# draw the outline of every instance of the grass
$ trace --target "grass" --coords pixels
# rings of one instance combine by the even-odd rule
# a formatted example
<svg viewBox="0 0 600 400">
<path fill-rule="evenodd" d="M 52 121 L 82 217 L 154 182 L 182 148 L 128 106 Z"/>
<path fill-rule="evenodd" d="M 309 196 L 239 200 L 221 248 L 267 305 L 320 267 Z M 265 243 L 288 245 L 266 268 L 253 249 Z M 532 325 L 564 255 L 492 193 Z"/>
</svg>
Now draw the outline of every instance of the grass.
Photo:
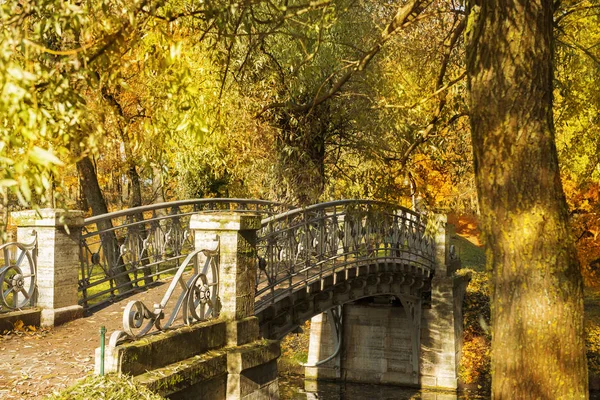
<svg viewBox="0 0 600 400">
<path fill-rule="evenodd" d="M 47 398 L 50 400 L 83 400 L 94 399 L 117 400 L 164 400 L 164 398 L 152 392 L 140 385 L 135 384 L 132 378 L 127 376 L 119 376 L 115 374 L 111 374 L 102 377 L 89 375 L 71 387 L 57 393 L 54 393 Z"/>
<path fill-rule="evenodd" d="M 111 284 L 110 280 L 96 284 L 93 282 L 105 279 L 106 275 L 104 271 L 98 267 L 90 278 L 90 286 L 86 288 L 86 295 L 88 299 L 95 295 L 111 289 Z M 179 265 L 179 261 L 171 261 L 169 262 L 161 263 L 159 266 L 159 271 L 160 275 L 153 277 L 154 281 L 153 283 L 163 281 L 168 278 L 174 276 Z M 137 273 L 137 286 L 133 283 L 136 279 L 134 273 L 130 272 L 128 275 L 134 287 L 145 288 L 147 286 L 144 282 L 143 269 L 140 268 Z M 88 308 L 104 302 L 111 298 L 111 292 L 107 292 L 97 297 L 95 297 L 87 301 Z M 83 301 L 83 292 L 79 290 L 79 299 Z M 115 296 L 119 297 L 119 293 L 118 289 L 114 289 Z M 152 269 L 153 273 L 155 268 L 153 265 Z M 79 278 L 81 280 L 81 272 Z"/>
<path fill-rule="evenodd" d="M 456 251 L 461 260 L 461 268 L 473 270 L 477 272 L 484 272 L 485 270 L 486 259 L 484 249 L 474 244 L 466 238 L 458 235 L 456 235 L 451 242 L 456 246 Z"/>
</svg>

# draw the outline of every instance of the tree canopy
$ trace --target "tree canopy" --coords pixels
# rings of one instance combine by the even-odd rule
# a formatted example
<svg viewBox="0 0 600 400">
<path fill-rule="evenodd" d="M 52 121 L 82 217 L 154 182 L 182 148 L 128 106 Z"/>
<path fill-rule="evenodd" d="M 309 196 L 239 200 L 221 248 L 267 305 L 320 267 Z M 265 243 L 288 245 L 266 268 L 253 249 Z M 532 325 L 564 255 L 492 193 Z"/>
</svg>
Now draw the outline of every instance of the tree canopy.
<svg viewBox="0 0 600 400">
<path fill-rule="evenodd" d="M 4 238 L 9 209 L 54 206 L 102 212 L 167 200 L 195 197 L 257 197 L 304 205 L 324 200 L 355 197 L 388 200 L 422 209 L 486 214 L 491 203 L 482 202 L 482 180 L 477 196 L 472 138 L 485 139 L 472 131 L 474 105 L 467 82 L 474 70 L 468 46 L 487 24 L 502 7 L 525 7 L 525 2 L 443 0 L 254 0 L 250 1 L 138 0 L 9 0 L 0 3 L 0 186 L 3 214 L 0 230 Z M 550 140 L 555 149 L 568 209 L 563 219 L 568 219 L 586 283 L 595 284 L 600 266 L 600 110 L 600 4 L 593 0 L 539 1 L 531 12 L 546 13 L 551 45 L 549 92 Z M 475 147 L 476 167 L 491 156 L 486 147 Z M 504 96 L 506 88 L 488 89 L 496 96 Z M 540 101 L 539 92 L 532 93 L 525 102 Z M 473 13 L 473 4 L 483 11 Z"/>
</svg>

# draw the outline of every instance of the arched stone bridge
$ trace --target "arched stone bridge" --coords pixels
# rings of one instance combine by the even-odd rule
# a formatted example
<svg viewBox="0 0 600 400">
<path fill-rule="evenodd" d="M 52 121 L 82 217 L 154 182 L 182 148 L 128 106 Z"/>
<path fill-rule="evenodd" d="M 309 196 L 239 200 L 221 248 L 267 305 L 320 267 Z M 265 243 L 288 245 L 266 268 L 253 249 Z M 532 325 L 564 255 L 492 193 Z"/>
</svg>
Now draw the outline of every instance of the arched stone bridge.
<svg viewBox="0 0 600 400">
<path fill-rule="evenodd" d="M 113 334 L 109 347 L 114 353 L 124 338 L 138 338 L 151 332 L 177 326 L 179 315 L 185 325 L 210 319 L 236 321 L 234 329 L 228 321 L 227 336 L 233 329 L 236 345 L 247 343 L 242 336 L 259 328 L 263 338 L 280 339 L 310 319 L 327 311 L 330 328 L 324 327 L 322 316 L 312 322 L 322 331 L 311 348 L 313 376 L 340 377 L 343 342 L 353 328 L 344 319 L 343 305 L 354 305 L 362 299 L 378 299 L 379 303 L 395 304 L 403 315 L 398 326 L 376 326 L 377 332 L 391 337 L 401 331 L 406 336 L 399 352 L 402 366 L 385 366 L 374 381 L 455 388 L 462 327 L 460 307 L 465 286 L 451 275 L 456 266 L 444 218 L 429 218 L 398 206 L 368 200 L 342 200 L 295 209 L 284 205 L 256 200 L 230 199 L 202 199 L 148 206 L 86 219 L 81 237 L 80 303 L 88 310 L 145 286 L 153 285 L 157 277 L 174 275 L 162 301 L 151 307 L 133 300 L 124 311 L 124 331 Z M 370 339 L 365 337 L 365 346 L 376 346 L 378 352 L 392 352 L 389 345 L 367 343 Z M 135 376 L 143 370 L 126 370 Z M 163 364 L 145 368 L 164 368 Z M 254 315 L 253 323 L 245 320 Z"/>
<path fill-rule="evenodd" d="M 422 298 L 430 298 L 431 280 L 435 271 L 435 254 L 433 232 L 426 234 L 426 223 L 423 217 L 407 209 L 373 201 L 336 201 L 290 211 L 264 219 L 258 235 L 257 247 L 260 258 L 255 310 L 260 322 L 262 334 L 266 337 L 280 339 L 305 321 L 333 307 L 358 300 L 365 297 L 388 295 L 397 297 L 409 312 L 412 322 L 419 323 Z"/>
</svg>

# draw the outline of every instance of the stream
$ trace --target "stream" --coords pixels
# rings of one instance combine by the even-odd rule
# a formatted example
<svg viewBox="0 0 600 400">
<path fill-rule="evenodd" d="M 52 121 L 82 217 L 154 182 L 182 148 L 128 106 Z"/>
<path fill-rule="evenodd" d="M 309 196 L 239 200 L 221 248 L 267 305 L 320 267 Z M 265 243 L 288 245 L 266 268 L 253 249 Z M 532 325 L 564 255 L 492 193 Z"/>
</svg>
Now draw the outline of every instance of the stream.
<svg viewBox="0 0 600 400">
<path fill-rule="evenodd" d="M 280 398 L 283 400 L 311 400 L 315 399 L 324 400 L 407 400 L 411 399 L 434 400 L 477 400 L 490 399 L 489 395 L 481 393 L 459 393 L 438 392 L 407 388 L 395 386 L 362 384 L 344 382 L 322 381 L 317 382 L 303 379 L 302 377 L 295 377 L 291 376 L 279 377 L 279 386 Z"/>
</svg>

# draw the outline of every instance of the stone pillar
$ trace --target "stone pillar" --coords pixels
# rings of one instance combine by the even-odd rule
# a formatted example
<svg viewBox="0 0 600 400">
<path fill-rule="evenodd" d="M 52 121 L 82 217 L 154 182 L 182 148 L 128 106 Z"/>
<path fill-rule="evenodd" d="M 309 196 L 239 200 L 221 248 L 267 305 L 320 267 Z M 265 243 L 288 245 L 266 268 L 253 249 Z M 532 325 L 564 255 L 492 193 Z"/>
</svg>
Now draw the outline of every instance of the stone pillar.
<svg viewBox="0 0 600 400">
<path fill-rule="evenodd" d="M 38 250 L 37 261 L 37 286 L 38 290 L 37 305 L 42 309 L 41 316 L 41 326 L 55 326 L 83 316 L 83 308 L 78 305 L 78 275 L 80 266 L 79 257 L 79 247 L 80 233 L 84 220 L 82 211 L 68 211 L 52 209 L 42 209 L 38 211 L 32 210 L 14 212 L 10 215 L 17 226 L 17 241 L 30 242 L 33 232 L 37 235 Z"/>
<path fill-rule="evenodd" d="M 333 317 L 329 312 L 325 312 L 311 318 L 309 348 L 307 365 L 314 365 L 318 362 L 328 357 L 334 353 L 336 344 L 335 333 L 332 328 L 332 324 L 327 320 Z M 305 375 L 306 379 L 337 379 L 341 378 L 341 352 L 333 359 L 319 366 L 310 366 L 305 367 Z"/>
<path fill-rule="evenodd" d="M 261 217 L 256 214 L 226 212 L 222 213 L 193 214 L 190 221 L 190 228 L 195 232 L 195 245 L 196 249 L 210 248 L 216 237 L 219 242 L 219 294 L 221 302 L 220 315 L 230 320 L 240 320 L 254 315 L 255 284 L 257 269 L 256 242 L 256 232 L 261 226 Z"/>
<path fill-rule="evenodd" d="M 265 344 L 259 341 L 259 331 L 258 320 L 254 315 L 255 289 L 257 268 L 256 233 L 261 227 L 261 215 L 249 213 L 217 212 L 213 213 L 196 214 L 191 217 L 190 226 L 195 235 L 195 249 L 209 249 L 216 238 L 219 242 L 219 280 L 220 316 L 226 320 L 226 342 L 232 349 L 227 356 L 228 362 L 227 389 L 226 398 L 232 400 L 251 398 L 256 399 L 278 398 L 278 384 L 276 359 L 279 355 L 279 342 L 274 341 Z"/>
<path fill-rule="evenodd" d="M 435 388 L 456 390 L 458 386 L 458 370 L 462 345 L 463 322 L 462 313 L 462 302 L 467 285 L 470 278 L 454 276 L 454 272 L 460 264 L 459 260 L 455 258 L 450 246 L 450 241 L 453 230 L 447 223 L 447 216 L 437 216 L 438 227 L 435 237 L 435 251 L 436 271 L 432 283 L 432 290 L 431 309 L 424 309 L 423 314 L 421 336 L 421 360 L 420 364 L 421 386 Z"/>
</svg>

